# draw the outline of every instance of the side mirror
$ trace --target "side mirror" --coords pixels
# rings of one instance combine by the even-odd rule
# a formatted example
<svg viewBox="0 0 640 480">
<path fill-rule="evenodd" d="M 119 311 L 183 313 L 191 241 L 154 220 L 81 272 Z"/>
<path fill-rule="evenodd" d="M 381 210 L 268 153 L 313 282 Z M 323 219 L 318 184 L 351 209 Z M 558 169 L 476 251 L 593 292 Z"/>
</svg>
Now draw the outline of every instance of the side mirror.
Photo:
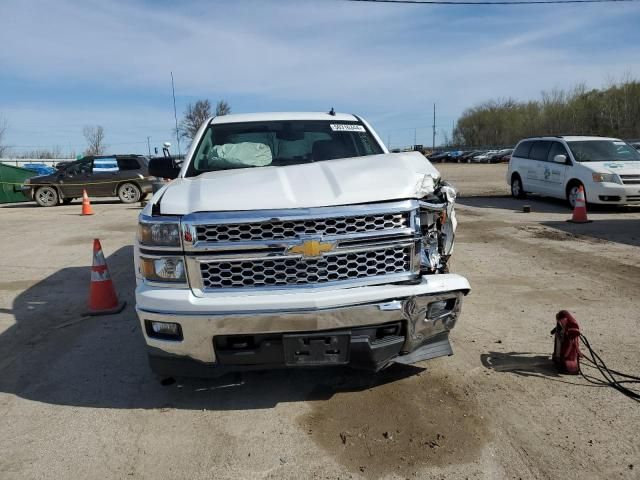
<svg viewBox="0 0 640 480">
<path fill-rule="evenodd" d="M 561 155 L 555 155 L 553 159 L 554 162 L 557 163 L 562 164 L 566 164 L 567 156 L 566 158 L 566 155 L 559 154 Z"/>
<path fill-rule="evenodd" d="M 150 159 L 148 167 L 149 175 L 157 177 L 164 178 L 174 179 L 178 177 L 180 171 L 180 167 L 176 165 L 174 159 L 170 157 L 159 157 Z"/>
</svg>

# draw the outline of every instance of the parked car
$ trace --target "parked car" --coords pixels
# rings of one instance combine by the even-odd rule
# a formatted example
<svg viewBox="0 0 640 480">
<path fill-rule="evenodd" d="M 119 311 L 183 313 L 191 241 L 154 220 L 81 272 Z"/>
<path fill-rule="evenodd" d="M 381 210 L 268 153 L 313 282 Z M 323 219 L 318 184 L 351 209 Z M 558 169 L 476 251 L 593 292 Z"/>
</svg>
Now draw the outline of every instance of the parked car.
<svg viewBox="0 0 640 480">
<path fill-rule="evenodd" d="M 460 159 L 462 163 L 470 163 L 473 157 L 474 157 L 483 153 L 485 152 L 482 150 L 472 150 L 474 151 L 469 151 L 463 154 Z"/>
<path fill-rule="evenodd" d="M 454 158 L 452 158 L 452 160 L 458 163 L 465 161 L 466 157 L 472 151 L 458 151 Z"/>
<path fill-rule="evenodd" d="M 583 188 L 588 203 L 617 205 L 640 204 L 640 153 L 630 145 L 617 138 L 577 136 L 560 136 L 556 137 L 538 137 L 525 139 L 518 143 L 510 161 L 506 180 L 511 187 L 512 196 L 522 199 L 528 192 L 559 198 L 565 198 L 573 209 L 579 189 Z"/>
<path fill-rule="evenodd" d="M 113 155 L 111 156 L 88 156 L 62 166 L 57 170 L 49 175 L 34 177 L 26 181 L 22 188 L 24 195 L 28 198 L 36 201 L 39 206 L 48 207 L 70 203 L 73 199 L 81 197 L 85 189 L 89 196 L 104 197 L 112 197 L 116 196 L 124 203 L 135 203 L 146 197 L 152 190 L 152 183 L 148 173 L 148 158 L 138 155 Z"/>
<path fill-rule="evenodd" d="M 511 154 L 513 151 L 513 149 L 504 149 L 500 150 L 494 154 L 489 158 L 489 163 L 505 163 L 509 161 Z"/>
<path fill-rule="evenodd" d="M 451 156 L 450 152 L 439 152 L 441 153 L 432 154 L 429 158 L 430 161 L 436 163 L 441 163 L 445 162 L 449 160 Z"/>
<path fill-rule="evenodd" d="M 490 150 L 483 153 L 482 153 L 471 158 L 471 162 L 474 163 L 490 163 L 489 161 L 492 156 L 497 153 L 497 150 Z"/>
<path fill-rule="evenodd" d="M 459 163 L 462 156 L 465 152 L 460 150 L 456 150 L 454 151 L 450 151 L 448 161 L 453 162 Z"/>
<path fill-rule="evenodd" d="M 377 371 L 392 363 L 409 364 L 452 353 L 448 337 L 458 318 L 463 297 L 471 289 L 465 277 L 448 272 L 447 262 L 452 252 L 455 232 L 455 189 L 442 180 L 434 166 L 419 152 L 390 153 L 370 125 L 357 115 L 333 113 L 272 113 L 224 115 L 207 120 L 194 139 L 194 146 L 179 169 L 170 157 L 150 160 L 150 174 L 163 178 L 175 178 L 142 209 L 134 254 L 136 281 L 136 307 L 152 370 L 162 376 L 212 376 L 249 369 L 348 366 Z"/>
</svg>

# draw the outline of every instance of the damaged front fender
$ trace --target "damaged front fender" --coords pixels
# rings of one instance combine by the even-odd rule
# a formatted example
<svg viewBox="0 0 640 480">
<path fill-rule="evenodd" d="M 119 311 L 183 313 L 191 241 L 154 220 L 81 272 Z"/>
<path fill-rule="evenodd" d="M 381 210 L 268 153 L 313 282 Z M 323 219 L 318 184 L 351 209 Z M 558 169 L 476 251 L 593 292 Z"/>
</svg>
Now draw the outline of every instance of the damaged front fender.
<svg viewBox="0 0 640 480">
<path fill-rule="evenodd" d="M 447 263 L 449 258 L 453 252 L 457 222 L 455 214 L 455 202 L 457 195 L 455 188 L 446 182 L 437 182 L 431 194 L 426 196 L 419 201 L 420 209 L 420 228 L 422 237 L 421 256 L 421 269 L 424 274 L 443 273 L 448 272 Z"/>
</svg>

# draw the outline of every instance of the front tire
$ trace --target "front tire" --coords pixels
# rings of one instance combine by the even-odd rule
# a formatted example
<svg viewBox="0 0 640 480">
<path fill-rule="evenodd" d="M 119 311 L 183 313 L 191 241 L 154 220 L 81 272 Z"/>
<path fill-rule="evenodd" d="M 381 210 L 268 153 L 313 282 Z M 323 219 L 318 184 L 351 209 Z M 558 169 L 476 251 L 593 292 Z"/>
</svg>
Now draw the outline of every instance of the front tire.
<svg viewBox="0 0 640 480">
<path fill-rule="evenodd" d="M 58 205 L 59 197 L 57 190 L 54 187 L 48 186 L 37 188 L 35 193 L 34 198 L 37 204 L 42 207 L 52 207 Z"/>
<path fill-rule="evenodd" d="M 128 182 L 124 183 L 118 187 L 117 194 L 121 202 L 127 204 L 135 203 L 140 201 L 141 195 L 141 189 L 134 183 Z"/>
<path fill-rule="evenodd" d="M 526 194 L 524 190 L 520 176 L 516 174 L 517 175 L 513 175 L 511 182 L 511 193 L 514 198 L 522 199 L 525 198 Z"/>
</svg>

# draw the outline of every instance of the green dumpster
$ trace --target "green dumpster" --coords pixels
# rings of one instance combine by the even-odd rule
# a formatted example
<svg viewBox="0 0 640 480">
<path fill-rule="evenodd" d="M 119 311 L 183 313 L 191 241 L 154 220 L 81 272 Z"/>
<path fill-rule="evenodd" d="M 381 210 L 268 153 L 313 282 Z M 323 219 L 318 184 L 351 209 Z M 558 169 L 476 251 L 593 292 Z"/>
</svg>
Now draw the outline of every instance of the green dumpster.
<svg viewBox="0 0 640 480">
<path fill-rule="evenodd" d="M 34 171 L 0 163 L 0 204 L 5 203 L 22 202 L 28 200 L 21 191 L 21 184 L 27 179 L 38 174 Z"/>
</svg>

